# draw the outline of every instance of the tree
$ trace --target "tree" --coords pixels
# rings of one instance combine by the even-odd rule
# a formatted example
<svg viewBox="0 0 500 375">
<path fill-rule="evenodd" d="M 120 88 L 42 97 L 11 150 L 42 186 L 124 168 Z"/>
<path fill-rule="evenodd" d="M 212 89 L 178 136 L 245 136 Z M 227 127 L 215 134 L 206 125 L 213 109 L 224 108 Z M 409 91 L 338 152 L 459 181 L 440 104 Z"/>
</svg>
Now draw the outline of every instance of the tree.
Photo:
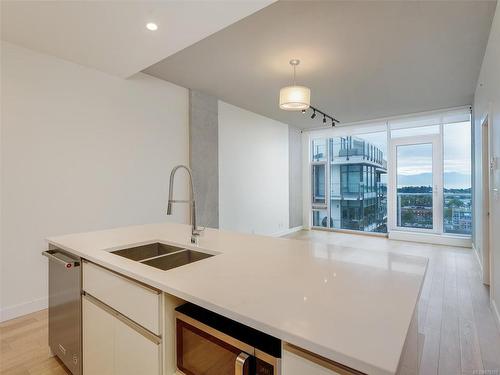
<svg viewBox="0 0 500 375">
<path fill-rule="evenodd" d="M 413 211 L 407 210 L 402 213 L 402 223 L 403 227 L 406 223 L 412 224 L 410 223 L 414 223 L 415 219 L 415 215 L 414 215 Z"/>
<path fill-rule="evenodd" d="M 461 200 L 455 197 L 452 198 L 446 201 L 446 207 L 455 208 L 459 208 L 464 206 L 464 202 Z"/>
</svg>

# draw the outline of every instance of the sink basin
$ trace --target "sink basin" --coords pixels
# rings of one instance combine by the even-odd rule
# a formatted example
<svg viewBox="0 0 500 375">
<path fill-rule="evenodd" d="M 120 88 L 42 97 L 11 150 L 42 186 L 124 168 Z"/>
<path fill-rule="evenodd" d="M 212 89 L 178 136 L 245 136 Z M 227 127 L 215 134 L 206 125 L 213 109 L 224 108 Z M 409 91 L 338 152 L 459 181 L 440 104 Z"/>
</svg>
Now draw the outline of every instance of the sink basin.
<svg viewBox="0 0 500 375">
<path fill-rule="evenodd" d="M 191 263 L 213 256 L 214 255 L 191 250 L 185 250 L 173 254 L 162 256 L 142 262 L 144 264 L 163 270 L 167 270 L 185 265 Z"/>
<path fill-rule="evenodd" d="M 113 254 L 132 260 L 163 270 L 167 270 L 175 268 L 213 256 L 213 255 L 197 251 L 159 243 L 150 244 L 133 247 L 120 250 L 112 251 Z"/>
<path fill-rule="evenodd" d="M 158 243 L 153 243 L 151 244 L 143 245 L 135 247 L 114 251 L 112 253 L 126 258 L 131 260 L 140 261 L 159 256 L 169 254 L 175 252 L 181 251 L 185 249 L 169 245 Z"/>
</svg>

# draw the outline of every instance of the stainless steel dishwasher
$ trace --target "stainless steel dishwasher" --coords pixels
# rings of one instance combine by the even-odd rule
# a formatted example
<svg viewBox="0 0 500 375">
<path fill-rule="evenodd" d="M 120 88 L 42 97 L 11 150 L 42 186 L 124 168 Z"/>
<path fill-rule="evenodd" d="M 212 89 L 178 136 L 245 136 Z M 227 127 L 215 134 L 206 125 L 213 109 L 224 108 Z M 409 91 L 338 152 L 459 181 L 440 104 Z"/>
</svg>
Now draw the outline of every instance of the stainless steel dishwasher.
<svg viewBox="0 0 500 375">
<path fill-rule="evenodd" d="M 81 259 L 60 249 L 53 249 L 41 253 L 48 258 L 49 280 L 49 345 L 52 353 L 56 355 L 74 375 L 81 375 L 81 369 L 81 263 Z"/>
</svg>

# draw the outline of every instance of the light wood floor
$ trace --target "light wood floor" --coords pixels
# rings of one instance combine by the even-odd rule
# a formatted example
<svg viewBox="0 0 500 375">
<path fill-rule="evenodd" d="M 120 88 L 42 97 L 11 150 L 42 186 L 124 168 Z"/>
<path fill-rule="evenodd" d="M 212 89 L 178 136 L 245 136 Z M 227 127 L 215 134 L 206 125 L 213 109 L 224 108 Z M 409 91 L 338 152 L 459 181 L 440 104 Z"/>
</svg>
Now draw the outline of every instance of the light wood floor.
<svg viewBox="0 0 500 375">
<path fill-rule="evenodd" d="M 5 375 L 65 375 L 70 373 L 58 359 L 54 357 L 49 357 L 47 310 L 43 310 L 38 312 L 14 319 L 0 324 L 0 374 Z"/>
<path fill-rule="evenodd" d="M 420 374 L 425 375 L 441 374 L 446 375 L 466 374 L 483 375 L 500 375 L 500 334 L 495 322 L 489 303 L 489 289 L 482 282 L 478 263 L 471 249 L 455 247 L 432 245 L 390 240 L 386 238 L 317 231 L 301 231 L 287 236 L 288 238 L 354 247 L 375 251 L 388 251 L 405 254 L 429 257 L 429 265 L 421 295 L 419 307 L 419 333 L 424 335 L 423 345 L 420 349 L 421 363 Z"/>
<path fill-rule="evenodd" d="M 446 375 L 468 374 L 479 375 L 500 375 L 500 334 L 495 324 L 494 317 L 489 305 L 488 288 L 481 283 L 479 266 L 470 249 L 394 241 L 383 238 L 317 231 L 301 231 L 287 237 L 296 239 L 368 249 L 374 251 L 389 251 L 398 253 L 424 256 L 429 258 L 429 267 L 422 292 L 419 310 L 419 332 L 425 336 L 424 344 L 421 348 L 421 375 L 441 374 Z M 0 324 L 0 375 L 64 375 L 69 373 L 57 359 L 48 357 L 47 334 L 47 311 L 38 312 Z"/>
</svg>

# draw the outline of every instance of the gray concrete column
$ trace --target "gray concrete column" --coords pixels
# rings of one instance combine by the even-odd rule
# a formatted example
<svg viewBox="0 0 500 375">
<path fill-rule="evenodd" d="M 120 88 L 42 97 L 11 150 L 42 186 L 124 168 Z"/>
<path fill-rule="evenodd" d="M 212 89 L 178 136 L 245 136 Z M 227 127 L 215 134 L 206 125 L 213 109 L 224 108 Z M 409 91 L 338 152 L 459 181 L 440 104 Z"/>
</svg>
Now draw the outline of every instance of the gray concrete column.
<svg viewBox="0 0 500 375">
<path fill-rule="evenodd" d="M 218 183 L 219 179 L 218 156 L 218 102 L 217 98 L 198 91 L 189 90 L 189 130 L 190 152 L 190 166 L 193 172 L 193 176 L 195 188 L 197 209 L 197 218 L 200 225 L 215 228 L 219 228 L 219 187 Z"/>
<path fill-rule="evenodd" d="M 303 225 L 303 221 L 302 182 L 302 141 L 301 132 L 299 129 L 289 126 L 289 227 L 294 228 Z"/>
</svg>

